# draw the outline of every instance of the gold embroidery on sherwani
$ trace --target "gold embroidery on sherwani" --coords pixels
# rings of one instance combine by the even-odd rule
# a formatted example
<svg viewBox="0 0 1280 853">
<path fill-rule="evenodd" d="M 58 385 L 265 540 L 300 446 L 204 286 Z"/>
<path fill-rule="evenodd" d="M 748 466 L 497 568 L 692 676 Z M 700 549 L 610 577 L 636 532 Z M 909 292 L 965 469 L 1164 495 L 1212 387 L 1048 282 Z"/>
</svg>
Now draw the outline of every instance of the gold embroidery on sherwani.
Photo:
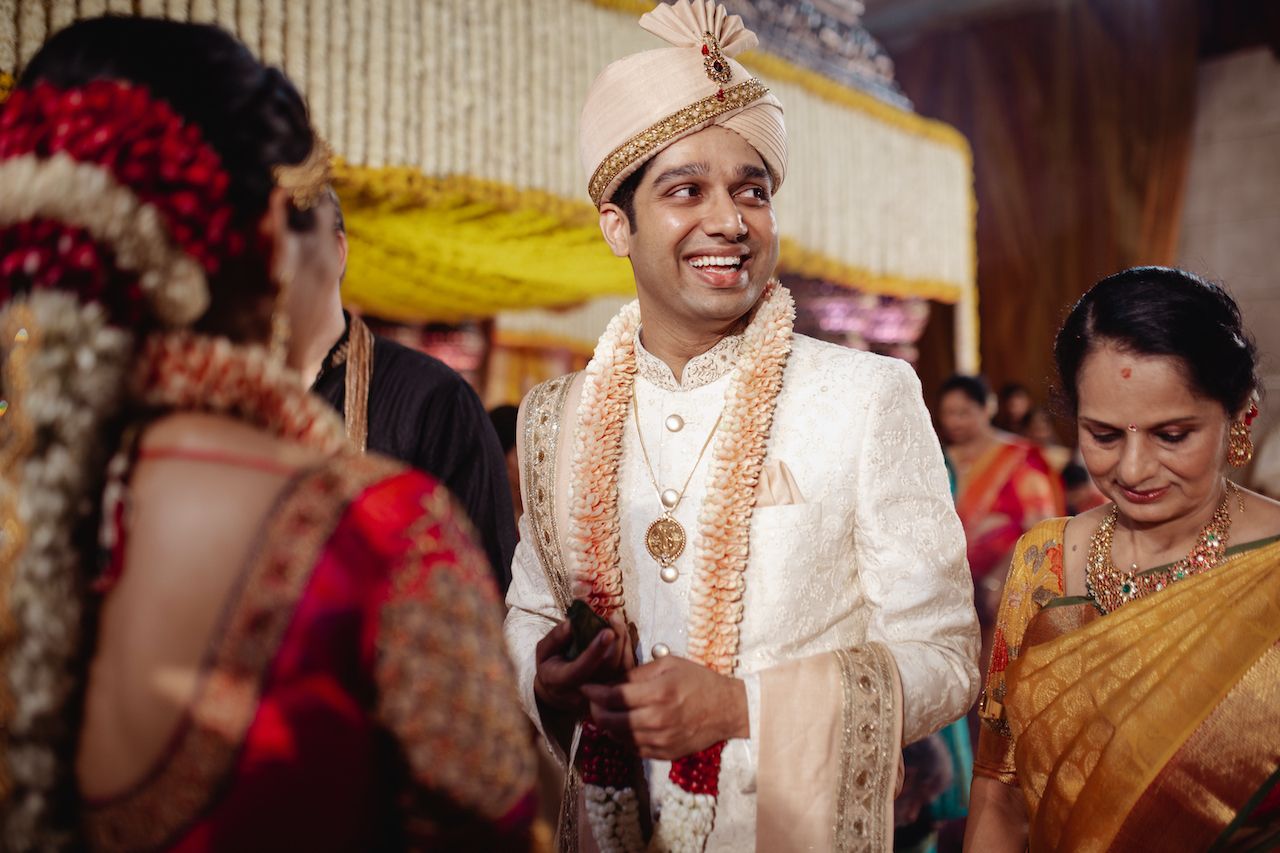
<svg viewBox="0 0 1280 853">
<path fill-rule="evenodd" d="M 1258 549 L 1041 644 L 1026 647 L 1008 672 L 1009 692 L 1004 705 L 1015 738 L 1017 775 L 1029 805 L 1031 849 L 1108 850 L 1147 790 L 1158 784 L 1180 751 L 1280 639 L 1280 545 Z M 1276 726 L 1259 726 L 1255 723 L 1228 742 L 1245 769 L 1255 756 L 1267 761 L 1280 744 Z"/>
<path fill-rule="evenodd" d="M 524 457 L 522 461 L 523 498 L 534 548 L 558 608 L 565 613 L 573 599 L 568 570 L 563 560 L 556 514 L 556 467 L 561 426 L 564 422 L 564 407 L 572 382 L 577 374 L 573 373 L 536 385 L 527 396 L 524 431 Z M 576 730 L 568 755 L 568 764 L 556 835 L 556 849 L 564 853 L 577 853 L 579 840 L 578 805 L 581 784 L 579 773 L 571 766 L 577 739 Z"/>
<path fill-rule="evenodd" d="M 531 390 L 527 398 L 524 431 L 524 456 L 522 470 L 524 485 L 524 505 L 529 517 L 531 534 L 534 547 L 558 607 L 565 613 L 572 600 L 570 578 L 562 558 L 558 525 L 556 521 L 556 460 L 564 406 L 575 373 L 544 382 Z"/>
<path fill-rule="evenodd" d="M 287 488 L 263 529 L 260 544 L 247 563 L 243 591 L 227 605 L 226 631 L 211 640 L 211 658 L 172 751 L 157 771 L 123 797 L 84 810 L 83 824 L 91 849 L 104 851 L 150 849 L 166 845 L 207 806 L 234 767 L 244 738 L 255 716 L 263 678 L 271 665 L 319 554 L 352 500 L 365 489 L 401 469 L 399 465 L 373 457 L 343 456 L 306 475 Z"/>
<path fill-rule="evenodd" d="M 892 804 L 900 746 L 895 736 L 897 708 L 894 675 L 895 662 L 887 649 L 878 643 L 855 648 L 836 650 L 843 694 L 843 724 L 841 742 L 841 763 L 834 829 L 835 850 L 845 853 L 857 853 L 892 849 Z"/>
<path fill-rule="evenodd" d="M 704 387 L 720 379 L 737 365 L 744 336 L 740 333 L 725 336 L 707 351 L 690 359 L 683 368 L 679 382 L 674 376 L 670 367 L 664 362 L 643 348 L 638 330 L 635 339 L 636 367 L 638 375 L 657 388 L 667 391 L 689 391 Z"/>
</svg>

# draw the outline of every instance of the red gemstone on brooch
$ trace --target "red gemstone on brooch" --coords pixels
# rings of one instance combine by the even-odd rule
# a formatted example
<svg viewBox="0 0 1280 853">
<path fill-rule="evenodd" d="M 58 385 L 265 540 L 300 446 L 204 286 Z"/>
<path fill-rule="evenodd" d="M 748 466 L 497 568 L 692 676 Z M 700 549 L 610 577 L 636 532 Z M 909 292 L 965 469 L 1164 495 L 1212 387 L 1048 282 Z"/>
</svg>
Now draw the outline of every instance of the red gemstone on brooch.
<svg viewBox="0 0 1280 853">
<path fill-rule="evenodd" d="M 725 93 L 723 89 L 719 89 L 716 95 L 718 100 L 723 101 L 725 100 Z"/>
</svg>

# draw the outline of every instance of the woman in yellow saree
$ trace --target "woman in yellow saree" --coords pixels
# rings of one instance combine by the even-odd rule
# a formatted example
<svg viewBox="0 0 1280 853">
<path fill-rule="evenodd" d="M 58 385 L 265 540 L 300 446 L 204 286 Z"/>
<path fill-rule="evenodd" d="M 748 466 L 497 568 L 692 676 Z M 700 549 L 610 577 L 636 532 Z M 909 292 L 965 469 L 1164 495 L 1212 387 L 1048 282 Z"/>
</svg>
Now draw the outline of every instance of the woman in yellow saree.
<svg viewBox="0 0 1280 853">
<path fill-rule="evenodd" d="M 1179 270 L 1141 267 L 1106 278 L 1081 299 L 1060 331 L 1054 348 L 1064 397 L 1076 414 L 1081 450 L 1093 481 L 1112 502 L 1074 518 L 1041 522 L 1017 544 L 997 623 L 988 681 L 980 706 L 982 724 L 965 846 L 975 851 L 1269 850 L 1280 843 L 1280 504 L 1232 485 L 1225 471 L 1249 462 L 1249 425 L 1256 413 L 1256 354 L 1233 300 L 1220 288 Z"/>
</svg>

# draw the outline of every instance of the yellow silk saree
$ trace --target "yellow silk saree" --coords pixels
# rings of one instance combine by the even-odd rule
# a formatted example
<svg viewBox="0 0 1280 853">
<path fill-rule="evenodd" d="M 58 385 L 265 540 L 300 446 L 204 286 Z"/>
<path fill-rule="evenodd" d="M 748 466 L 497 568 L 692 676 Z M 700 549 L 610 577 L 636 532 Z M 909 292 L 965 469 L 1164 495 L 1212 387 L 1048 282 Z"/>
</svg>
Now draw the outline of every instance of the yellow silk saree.
<svg viewBox="0 0 1280 853">
<path fill-rule="evenodd" d="M 985 722 L 974 772 L 1020 786 L 1027 800 L 1031 851 L 1211 850 L 1264 850 L 1280 844 L 1280 580 L 1280 542 L 1237 548 L 1222 565 L 1102 617 L 1089 601 L 1062 598 L 1061 542 L 1065 519 L 1038 524 L 1018 545 L 1000 615 L 997 642 L 981 713 Z"/>
</svg>

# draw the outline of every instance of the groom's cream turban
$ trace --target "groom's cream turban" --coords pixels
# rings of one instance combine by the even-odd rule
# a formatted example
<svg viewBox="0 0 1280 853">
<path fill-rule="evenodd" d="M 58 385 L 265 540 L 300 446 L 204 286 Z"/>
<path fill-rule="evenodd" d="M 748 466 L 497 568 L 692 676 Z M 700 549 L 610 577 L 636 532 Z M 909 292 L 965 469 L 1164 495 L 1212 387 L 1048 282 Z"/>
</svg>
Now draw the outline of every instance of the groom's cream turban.
<svg viewBox="0 0 1280 853">
<path fill-rule="evenodd" d="M 741 64 L 730 58 L 758 45 L 756 35 L 745 28 L 739 15 L 730 16 L 724 7 L 710 0 L 680 0 L 672 5 L 662 5 L 641 17 L 640 26 L 675 46 L 636 53 L 612 63 L 601 72 L 589 90 L 581 117 L 580 155 L 589 178 L 588 193 L 597 207 L 610 198 L 620 184 L 643 164 L 673 142 L 715 124 L 738 133 L 762 156 L 777 190 L 786 174 L 787 142 L 781 105 L 762 83 L 751 76 Z"/>
</svg>

